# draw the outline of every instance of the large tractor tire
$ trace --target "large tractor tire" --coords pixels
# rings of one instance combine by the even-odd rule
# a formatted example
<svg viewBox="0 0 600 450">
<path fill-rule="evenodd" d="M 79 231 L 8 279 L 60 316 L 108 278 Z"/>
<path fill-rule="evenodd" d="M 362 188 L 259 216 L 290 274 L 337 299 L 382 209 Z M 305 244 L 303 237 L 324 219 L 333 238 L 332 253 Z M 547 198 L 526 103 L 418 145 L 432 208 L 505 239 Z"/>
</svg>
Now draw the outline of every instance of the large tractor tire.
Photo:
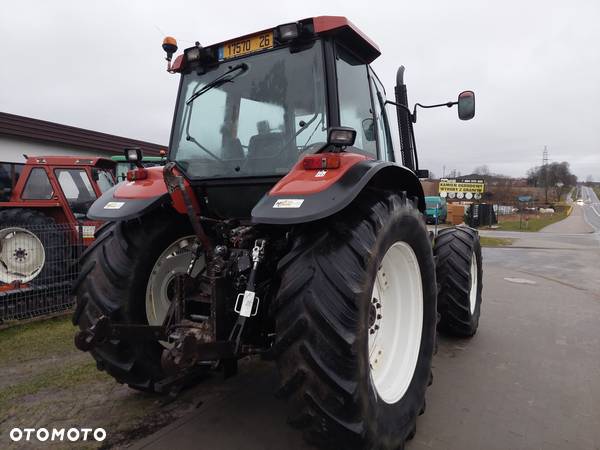
<svg viewBox="0 0 600 450">
<path fill-rule="evenodd" d="M 434 262 L 430 240 L 421 215 L 405 196 L 367 190 L 348 208 L 332 218 L 297 229 L 292 250 L 280 263 L 281 284 L 274 306 L 277 336 L 273 349 L 282 381 L 278 394 L 288 398 L 291 410 L 290 422 L 304 431 L 305 439 L 322 448 L 399 449 L 415 434 L 417 417 L 424 409 L 426 388 L 430 380 L 432 359 L 436 334 L 436 287 Z"/>
<path fill-rule="evenodd" d="M 67 236 L 65 231 L 56 229 L 56 223 L 54 219 L 40 211 L 26 208 L 13 208 L 0 211 L 0 283 L 11 283 L 17 281 L 33 285 L 58 283 L 67 281 L 69 253 Z"/>
<path fill-rule="evenodd" d="M 439 329 L 457 337 L 470 337 L 474 335 L 478 328 L 482 298 L 482 257 L 479 236 L 476 230 L 463 226 L 441 229 L 435 241 L 434 252 L 437 258 L 437 264 L 436 271 L 439 290 L 438 295 L 438 308 L 440 315 Z"/>
<path fill-rule="evenodd" d="M 81 260 L 81 272 L 73 287 L 77 301 L 73 322 L 83 330 L 88 329 L 103 314 L 116 323 L 161 325 L 174 292 L 175 278 L 187 270 L 191 257 L 190 247 L 194 241 L 187 223 L 171 214 L 160 212 L 135 220 L 106 224 L 98 230 L 95 241 L 83 254 Z M 138 390 L 157 391 L 156 383 L 165 378 L 160 361 L 164 345 L 158 341 L 132 341 L 110 340 L 93 348 L 91 352 L 100 370 L 104 370 L 118 381 Z"/>
</svg>

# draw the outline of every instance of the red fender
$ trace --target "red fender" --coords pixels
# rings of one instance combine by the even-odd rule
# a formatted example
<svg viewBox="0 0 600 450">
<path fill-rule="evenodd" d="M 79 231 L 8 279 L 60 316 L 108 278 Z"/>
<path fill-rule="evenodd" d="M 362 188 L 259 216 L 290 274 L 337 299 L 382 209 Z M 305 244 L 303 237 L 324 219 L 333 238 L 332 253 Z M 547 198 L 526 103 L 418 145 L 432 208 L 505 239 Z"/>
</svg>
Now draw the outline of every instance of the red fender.
<svg viewBox="0 0 600 450">
<path fill-rule="evenodd" d="M 338 212 L 350 204 L 368 184 L 393 191 L 405 192 L 411 197 L 416 197 L 419 209 L 424 209 L 424 197 L 422 187 L 416 174 L 407 168 L 391 162 L 377 160 L 361 154 L 341 152 L 337 154 L 325 153 L 310 155 L 301 160 L 292 168 L 291 172 L 279 181 L 268 194 L 263 197 L 252 210 L 252 220 L 255 223 L 287 225 L 305 223 L 326 218 Z M 311 168 L 319 165 L 319 159 L 329 166 L 329 158 L 333 159 L 331 168 L 323 169 Z M 312 161 L 305 165 L 307 158 Z"/>
<path fill-rule="evenodd" d="M 163 175 L 163 167 L 158 167 L 145 168 L 146 178 L 130 181 L 124 181 L 104 193 L 92 206 L 88 212 L 88 217 L 97 220 L 110 220 L 114 221 L 125 220 L 140 216 L 159 206 L 170 203 L 176 211 L 182 214 L 186 214 L 186 208 L 181 192 L 177 189 L 172 195 L 168 192 Z M 199 211 L 199 206 L 195 195 L 189 183 L 184 177 L 184 184 L 196 211 Z"/>
</svg>

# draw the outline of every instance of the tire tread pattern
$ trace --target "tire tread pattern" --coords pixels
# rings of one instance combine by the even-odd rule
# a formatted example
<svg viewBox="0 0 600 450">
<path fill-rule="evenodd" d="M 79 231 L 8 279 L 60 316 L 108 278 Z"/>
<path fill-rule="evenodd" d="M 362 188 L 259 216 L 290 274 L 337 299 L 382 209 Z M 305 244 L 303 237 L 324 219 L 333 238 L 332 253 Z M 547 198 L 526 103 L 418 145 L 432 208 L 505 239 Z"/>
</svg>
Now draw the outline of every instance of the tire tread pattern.
<svg viewBox="0 0 600 450">
<path fill-rule="evenodd" d="M 438 286 L 438 306 L 440 314 L 439 329 L 459 337 L 469 337 L 475 334 L 478 326 L 481 297 L 481 251 L 478 232 L 471 228 L 464 226 L 457 226 L 440 230 L 435 241 L 434 254 L 437 258 L 436 271 Z M 471 261 L 474 253 L 478 259 L 478 305 L 472 315 L 470 309 L 470 298 L 471 278 L 470 273 Z"/>
<path fill-rule="evenodd" d="M 288 399 L 291 411 L 289 422 L 302 430 L 307 441 L 321 448 L 388 448 L 388 444 L 376 443 L 367 435 L 365 422 L 359 413 L 361 399 L 359 395 L 356 334 L 358 316 L 356 301 L 366 290 L 364 276 L 373 255 L 373 242 L 394 211 L 402 210 L 420 220 L 420 216 L 406 196 L 366 190 L 349 209 L 319 224 L 309 224 L 298 230 L 291 251 L 280 262 L 278 269 L 281 279 L 280 289 L 273 306 L 278 334 L 271 356 L 277 360 L 282 382 L 277 395 Z M 404 436 L 393 444 L 393 448 L 401 448 L 414 426 L 414 421 L 407 424 Z"/>
</svg>

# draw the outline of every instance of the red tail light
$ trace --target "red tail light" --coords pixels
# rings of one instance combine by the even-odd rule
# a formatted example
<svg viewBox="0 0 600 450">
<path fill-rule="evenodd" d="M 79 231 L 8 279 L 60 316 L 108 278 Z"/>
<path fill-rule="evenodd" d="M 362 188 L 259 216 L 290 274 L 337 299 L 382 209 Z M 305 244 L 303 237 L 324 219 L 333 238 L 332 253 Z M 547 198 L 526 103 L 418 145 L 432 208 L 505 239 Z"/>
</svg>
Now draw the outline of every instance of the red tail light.
<svg viewBox="0 0 600 450">
<path fill-rule="evenodd" d="M 309 155 L 304 157 L 303 162 L 303 168 L 307 170 L 336 169 L 340 167 L 341 163 L 340 156 L 335 154 L 317 154 L 315 155 Z"/>
<path fill-rule="evenodd" d="M 148 176 L 147 170 L 144 168 L 135 168 L 137 169 L 130 170 L 127 172 L 127 176 L 126 177 L 128 181 L 133 181 L 146 179 Z"/>
</svg>

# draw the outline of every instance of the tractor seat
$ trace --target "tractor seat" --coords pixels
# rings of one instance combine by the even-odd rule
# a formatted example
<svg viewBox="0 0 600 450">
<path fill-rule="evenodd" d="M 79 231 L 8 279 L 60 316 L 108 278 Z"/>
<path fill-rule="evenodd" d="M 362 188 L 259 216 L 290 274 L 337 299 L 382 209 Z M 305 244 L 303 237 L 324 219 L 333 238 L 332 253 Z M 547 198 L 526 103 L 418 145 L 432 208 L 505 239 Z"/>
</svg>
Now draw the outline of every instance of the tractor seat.
<svg viewBox="0 0 600 450">
<path fill-rule="evenodd" d="M 260 173 L 272 172 L 273 168 L 284 166 L 287 159 L 286 151 L 282 148 L 285 142 L 282 132 L 270 132 L 255 135 L 250 138 L 248 147 L 247 164 L 247 169 L 249 172 Z"/>
</svg>

